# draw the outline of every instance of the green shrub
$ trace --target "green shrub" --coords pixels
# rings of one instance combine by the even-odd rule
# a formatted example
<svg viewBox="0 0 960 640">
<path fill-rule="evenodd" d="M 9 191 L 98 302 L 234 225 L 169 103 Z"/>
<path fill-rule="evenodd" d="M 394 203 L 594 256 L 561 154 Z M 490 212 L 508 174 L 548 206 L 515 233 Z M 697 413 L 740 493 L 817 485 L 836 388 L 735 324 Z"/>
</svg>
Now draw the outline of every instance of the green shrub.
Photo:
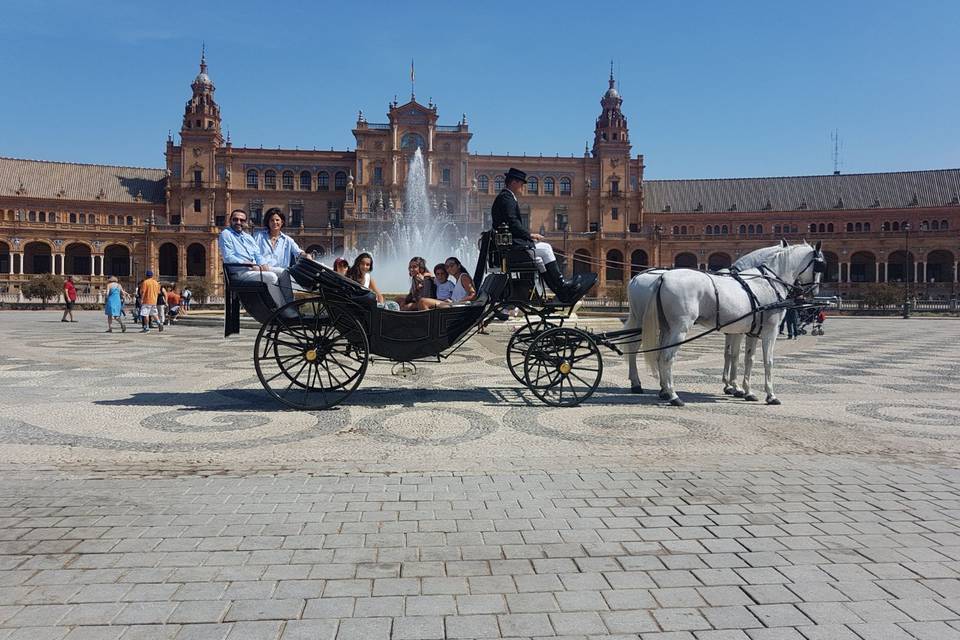
<svg viewBox="0 0 960 640">
<path fill-rule="evenodd" d="M 903 287 L 887 283 L 878 283 L 869 286 L 864 291 L 862 298 L 865 305 L 872 307 L 879 307 L 902 303 L 904 296 L 904 291 Z"/>
<path fill-rule="evenodd" d="M 25 298 L 39 299 L 46 305 L 50 299 L 55 298 L 63 292 L 63 278 L 52 274 L 42 274 L 33 277 L 25 284 L 21 288 L 21 292 Z"/>
</svg>

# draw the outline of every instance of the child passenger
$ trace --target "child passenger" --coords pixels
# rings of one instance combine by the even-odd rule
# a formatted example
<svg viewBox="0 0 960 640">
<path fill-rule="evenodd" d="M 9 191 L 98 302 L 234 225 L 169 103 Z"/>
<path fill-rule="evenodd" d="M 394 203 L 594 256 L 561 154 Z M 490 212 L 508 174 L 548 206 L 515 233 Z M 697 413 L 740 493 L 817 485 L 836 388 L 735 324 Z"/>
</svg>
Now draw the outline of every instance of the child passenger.
<svg viewBox="0 0 960 640">
<path fill-rule="evenodd" d="M 453 292 L 455 287 L 455 283 L 449 279 L 449 276 L 445 266 L 442 262 L 434 266 L 434 274 L 436 285 L 436 299 L 442 301 L 448 301 L 452 300 Z"/>
<path fill-rule="evenodd" d="M 398 301 L 400 305 L 400 309 L 404 311 L 416 311 L 419 307 L 419 300 L 423 298 L 435 297 L 435 291 L 434 280 L 427 269 L 425 259 L 416 255 L 408 264 L 408 274 L 411 279 L 411 283 L 409 293 L 403 298 Z"/>
</svg>

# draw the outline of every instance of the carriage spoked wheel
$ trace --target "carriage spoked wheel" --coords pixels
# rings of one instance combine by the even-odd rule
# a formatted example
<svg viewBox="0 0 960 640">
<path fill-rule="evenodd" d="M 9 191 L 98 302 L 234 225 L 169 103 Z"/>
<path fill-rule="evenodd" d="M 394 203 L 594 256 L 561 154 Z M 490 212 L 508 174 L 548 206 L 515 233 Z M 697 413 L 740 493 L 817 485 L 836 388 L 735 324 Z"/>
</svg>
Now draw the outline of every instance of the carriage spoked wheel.
<svg viewBox="0 0 960 640">
<path fill-rule="evenodd" d="M 254 348 L 254 364 L 259 379 L 269 394 L 285 405 L 302 410 L 318 410 L 331 407 L 345 400 L 357 387 L 365 374 L 369 357 L 369 343 L 364 328 L 355 317 L 331 307 L 318 297 L 294 301 L 277 310 L 259 331 Z"/>
<path fill-rule="evenodd" d="M 556 326 L 545 319 L 541 318 L 536 321 L 528 323 L 514 332 L 508 342 L 506 356 L 508 368 L 515 379 L 522 384 L 527 385 L 527 381 L 524 375 L 524 364 L 527 351 L 534 339 L 541 333 Z"/>
<path fill-rule="evenodd" d="M 595 341 L 589 334 L 581 330 L 564 327 L 557 327 L 545 331 L 535 336 L 528 346 L 524 361 L 524 376 L 526 386 L 542 401 L 550 406 L 569 407 L 576 406 L 591 396 L 599 385 L 603 371 L 602 357 Z"/>
</svg>

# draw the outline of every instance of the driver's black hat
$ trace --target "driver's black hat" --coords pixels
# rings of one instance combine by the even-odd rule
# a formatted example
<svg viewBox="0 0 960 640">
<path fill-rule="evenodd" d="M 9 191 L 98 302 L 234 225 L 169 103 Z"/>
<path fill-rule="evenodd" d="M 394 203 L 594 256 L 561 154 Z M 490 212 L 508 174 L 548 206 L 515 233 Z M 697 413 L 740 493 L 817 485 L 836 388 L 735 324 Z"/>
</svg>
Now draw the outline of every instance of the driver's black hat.
<svg viewBox="0 0 960 640">
<path fill-rule="evenodd" d="M 515 168 L 510 168 L 505 175 L 505 182 L 509 182 L 511 180 L 518 180 L 524 183 L 528 182 L 527 181 L 527 174 L 524 172 Z"/>
</svg>

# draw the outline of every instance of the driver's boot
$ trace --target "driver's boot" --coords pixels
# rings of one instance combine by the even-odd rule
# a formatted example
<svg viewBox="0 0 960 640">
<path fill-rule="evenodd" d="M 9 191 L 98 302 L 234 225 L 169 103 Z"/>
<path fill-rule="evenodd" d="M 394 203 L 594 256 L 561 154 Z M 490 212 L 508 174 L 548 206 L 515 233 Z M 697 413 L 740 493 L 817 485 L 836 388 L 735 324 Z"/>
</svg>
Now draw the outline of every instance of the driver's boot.
<svg viewBox="0 0 960 640">
<path fill-rule="evenodd" d="M 595 284 L 597 278 L 596 274 L 579 274 L 569 280 L 564 278 L 556 260 L 545 265 L 546 271 L 543 275 L 545 281 L 561 302 L 568 303 L 578 300 Z"/>
</svg>

